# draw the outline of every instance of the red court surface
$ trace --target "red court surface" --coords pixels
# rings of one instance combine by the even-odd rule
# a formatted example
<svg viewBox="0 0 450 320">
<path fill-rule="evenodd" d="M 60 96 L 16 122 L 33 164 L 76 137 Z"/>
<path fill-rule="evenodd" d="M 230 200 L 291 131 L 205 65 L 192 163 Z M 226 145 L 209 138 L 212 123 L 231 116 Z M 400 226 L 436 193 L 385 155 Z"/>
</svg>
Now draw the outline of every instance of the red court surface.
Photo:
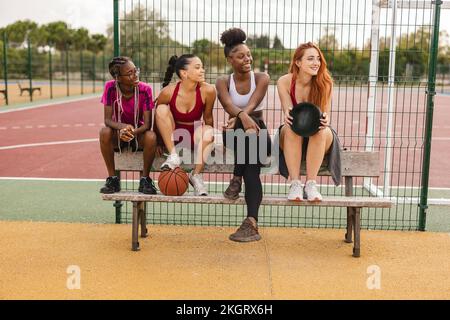
<svg viewBox="0 0 450 320">
<path fill-rule="evenodd" d="M 64 103 L 32 109 L 5 113 L 0 113 L 0 133 L 2 137 L 0 144 L 0 177 L 6 177 L 67 178 L 72 179 L 104 179 L 107 174 L 99 148 L 98 133 L 103 124 L 103 110 L 98 97 L 88 100 Z M 435 102 L 430 181 L 430 187 L 443 187 L 450 188 L 450 176 L 447 166 L 450 156 L 450 96 L 437 96 Z M 349 136 L 351 128 L 355 132 L 359 132 L 359 145 L 364 136 L 365 119 L 359 119 L 356 113 L 352 119 L 338 119 L 339 128 L 344 128 L 340 135 Z M 406 134 L 411 137 L 411 130 L 418 130 L 423 131 L 423 126 L 415 123 L 408 124 L 403 115 L 401 119 L 394 119 L 394 134 Z M 418 164 L 421 155 L 416 150 L 414 155 L 405 160 L 416 163 L 408 163 L 409 169 L 413 164 L 415 173 L 421 170 Z M 267 119 L 268 127 L 277 127 L 281 119 L 277 118 Z M 268 105 L 277 104 L 272 94 L 268 94 Z M 216 122 L 219 127 L 223 121 L 223 114 L 218 118 L 215 111 Z M 383 121 L 380 138 L 384 137 L 385 126 Z M 411 141 L 411 144 L 422 143 L 418 141 Z M 394 161 L 394 166 L 398 169 L 398 163 Z M 37 144 L 30 146 L 20 145 Z"/>
</svg>

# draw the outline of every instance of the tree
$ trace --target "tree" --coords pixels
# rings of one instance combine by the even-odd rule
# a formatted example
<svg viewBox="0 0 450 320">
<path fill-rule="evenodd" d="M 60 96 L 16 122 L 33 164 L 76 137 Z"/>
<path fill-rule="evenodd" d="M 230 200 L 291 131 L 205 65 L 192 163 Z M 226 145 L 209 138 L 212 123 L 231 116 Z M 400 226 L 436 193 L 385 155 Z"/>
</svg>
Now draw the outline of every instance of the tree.
<svg viewBox="0 0 450 320">
<path fill-rule="evenodd" d="M 89 31 L 84 28 L 80 28 L 72 32 L 73 45 L 76 50 L 82 50 L 87 48 L 91 40 L 89 35 Z"/>
<path fill-rule="evenodd" d="M 48 44 L 55 47 L 58 51 L 64 51 L 72 42 L 71 36 L 72 32 L 66 23 L 62 21 L 55 21 L 57 22 L 52 22 L 45 25 L 43 27 L 47 32 L 47 38 Z"/>
<path fill-rule="evenodd" d="M 335 33 L 333 29 L 327 27 L 324 29 L 325 33 L 318 41 L 318 46 L 322 49 L 329 51 L 333 50 L 337 50 L 339 47 L 339 42 L 334 33 Z"/>
<path fill-rule="evenodd" d="M 203 62 L 206 66 L 207 60 L 209 60 L 209 53 L 212 46 L 212 43 L 207 39 L 201 39 L 193 42 L 192 46 L 192 50 L 193 54 L 197 55 Z"/>
<path fill-rule="evenodd" d="M 89 50 L 97 54 L 98 53 L 105 50 L 106 45 L 108 40 L 107 37 L 101 34 L 96 34 L 92 35 L 88 44 L 88 50 Z"/>
<path fill-rule="evenodd" d="M 126 55 L 132 58 L 137 65 L 143 70 L 145 74 L 149 74 L 158 81 L 162 78 L 170 56 L 175 54 L 180 55 L 188 52 L 188 48 L 180 43 L 170 38 L 168 22 L 161 17 L 159 13 L 151 8 L 142 5 L 135 6 L 133 10 L 125 15 L 124 18 L 119 21 L 120 25 L 120 51 L 121 55 Z M 109 43 L 113 43 L 113 25 L 110 25 L 107 30 Z"/>
<path fill-rule="evenodd" d="M 246 43 L 249 47 L 254 48 L 270 48 L 270 40 L 269 36 L 265 35 L 258 36 L 256 35 L 252 35 L 254 36 L 249 36 L 246 41 Z"/>
<path fill-rule="evenodd" d="M 285 49 L 281 41 L 277 35 L 276 35 L 273 42 L 272 48 L 275 49 Z"/>
<path fill-rule="evenodd" d="M 20 46 L 29 39 L 32 43 L 42 44 L 41 43 L 45 42 L 39 29 L 38 24 L 29 20 L 20 20 L 5 27 L 5 31 L 7 35 L 9 42 L 11 46 Z"/>
<path fill-rule="evenodd" d="M 223 53 L 223 48 L 218 43 L 212 42 L 207 39 L 201 39 L 193 42 L 192 45 L 192 53 L 198 56 L 202 61 L 204 65 L 205 69 L 210 69 L 214 67 L 221 69 L 226 66 L 225 59 Z"/>
</svg>

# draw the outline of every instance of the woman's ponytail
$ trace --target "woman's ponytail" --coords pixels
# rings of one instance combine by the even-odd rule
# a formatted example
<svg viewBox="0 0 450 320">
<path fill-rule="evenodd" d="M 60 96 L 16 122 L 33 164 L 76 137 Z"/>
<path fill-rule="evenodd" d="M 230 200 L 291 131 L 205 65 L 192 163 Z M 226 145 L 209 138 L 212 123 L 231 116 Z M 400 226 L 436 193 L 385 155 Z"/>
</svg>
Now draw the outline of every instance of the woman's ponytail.
<svg viewBox="0 0 450 320">
<path fill-rule="evenodd" d="M 164 78 L 162 85 L 162 88 L 166 87 L 171 81 L 174 73 L 175 73 L 175 67 L 178 57 L 175 55 L 169 59 L 168 66 L 165 73 Z"/>
</svg>

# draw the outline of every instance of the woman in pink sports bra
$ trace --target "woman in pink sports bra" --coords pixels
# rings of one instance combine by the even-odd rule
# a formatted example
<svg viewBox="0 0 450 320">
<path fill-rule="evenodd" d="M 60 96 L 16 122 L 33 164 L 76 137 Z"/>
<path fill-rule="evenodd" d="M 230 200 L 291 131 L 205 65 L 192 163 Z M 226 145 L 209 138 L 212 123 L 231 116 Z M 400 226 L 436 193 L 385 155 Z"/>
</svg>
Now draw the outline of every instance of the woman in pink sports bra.
<svg viewBox="0 0 450 320">
<path fill-rule="evenodd" d="M 203 169 L 206 155 L 208 155 L 214 139 L 213 130 L 213 118 L 212 111 L 216 96 L 215 87 L 205 82 L 205 72 L 202 62 L 196 55 L 186 54 L 179 57 L 175 56 L 171 57 L 168 66 L 163 83 L 163 89 L 158 98 L 155 119 L 159 144 L 163 144 L 169 153 L 166 161 L 162 164 L 161 169 L 170 170 L 181 165 L 181 160 L 176 150 L 175 145 L 189 149 L 193 151 L 196 144 L 198 149 L 196 150 L 198 158 L 194 169 L 189 176 L 190 183 L 194 188 L 194 195 L 208 195 L 201 173 Z M 174 72 L 182 80 L 174 84 L 170 84 Z"/>
<path fill-rule="evenodd" d="M 302 201 L 306 199 L 310 201 L 321 201 L 322 197 L 317 188 L 316 181 L 319 170 L 324 158 L 327 153 L 336 165 L 339 176 L 334 180 L 339 184 L 340 176 L 340 150 L 339 141 L 335 132 L 329 125 L 329 114 L 331 105 L 332 87 L 333 83 L 331 76 L 328 71 L 325 59 L 320 49 L 314 44 L 309 42 L 299 46 L 295 51 L 288 74 L 280 77 L 277 83 L 277 88 L 284 114 L 284 124 L 280 129 L 279 145 L 280 149 L 280 159 L 279 164 L 280 174 L 292 180 L 287 200 L 296 201 Z M 320 129 L 316 134 L 309 137 L 303 137 L 299 136 L 291 130 L 292 118 L 288 112 L 299 102 L 310 102 L 316 105 L 321 109 L 323 116 Z M 302 158 L 306 153 L 306 185 L 302 185 L 300 179 L 300 165 Z"/>
</svg>

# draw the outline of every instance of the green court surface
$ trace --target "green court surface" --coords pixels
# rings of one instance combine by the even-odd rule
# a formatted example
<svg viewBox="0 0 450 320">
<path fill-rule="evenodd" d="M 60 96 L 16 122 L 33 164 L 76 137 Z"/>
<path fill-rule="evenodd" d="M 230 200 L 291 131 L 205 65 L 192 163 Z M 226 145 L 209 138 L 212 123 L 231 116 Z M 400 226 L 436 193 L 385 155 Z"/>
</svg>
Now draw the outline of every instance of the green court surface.
<svg viewBox="0 0 450 320">
<path fill-rule="evenodd" d="M 3 202 L 0 208 L 0 220 L 77 222 L 86 223 L 115 223 L 115 212 L 112 202 L 102 201 L 98 191 L 103 184 L 103 181 L 69 181 L 27 180 L 0 180 L 0 192 L 2 196 Z M 199 207 L 208 205 L 197 205 L 156 203 L 151 205 L 149 212 L 155 212 L 147 218 L 150 223 L 173 224 L 218 225 L 238 225 L 244 216 L 245 211 L 243 206 L 216 206 L 209 210 Z M 261 225 L 282 226 L 297 226 L 318 227 L 323 226 L 337 228 L 344 228 L 346 215 L 345 209 L 330 208 L 313 211 L 307 207 L 301 209 L 289 207 L 263 207 L 260 213 L 260 218 Z M 390 212 L 381 210 L 375 213 L 370 210 L 363 210 L 362 227 L 367 229 L 389 229 L 384 226 L 384 218 L 398 220 L 397 229 L 410 230 L 415 230 L 417 221 L 415 204 L 393 206 Z M 426 231 L 450 232 L 450 206 L 444 206 L 430 205 L 427 215 Z M 450 198 L 450 190 L 434 189 L 429 192 L 430 198 Z M 124 221 L 129 222 L 130 204 L 125 204 L 123 208 Z M 405 218 L 405 212 L 414 212 L 411 216 Z"/>
</svg>

